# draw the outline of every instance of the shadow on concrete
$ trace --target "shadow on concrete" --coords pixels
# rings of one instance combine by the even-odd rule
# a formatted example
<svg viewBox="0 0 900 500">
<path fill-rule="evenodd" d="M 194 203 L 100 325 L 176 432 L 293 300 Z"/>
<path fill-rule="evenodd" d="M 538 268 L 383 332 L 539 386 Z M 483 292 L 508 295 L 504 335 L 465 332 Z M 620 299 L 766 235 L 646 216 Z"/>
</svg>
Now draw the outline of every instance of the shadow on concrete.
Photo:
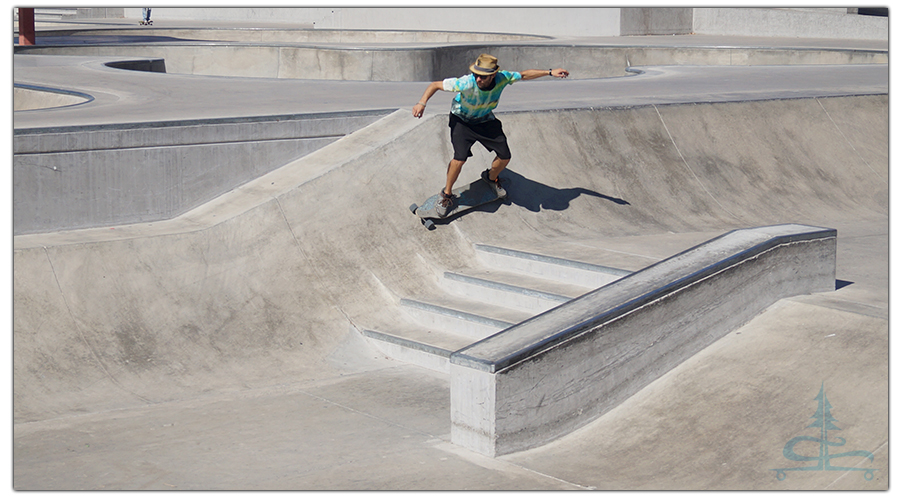
<svg viewBox="0 0 900 500">
<path fill-rule="evenodd" d="M 510 189 L 507 201 L 533 212 L 544 210 L 562 211 L 568 209 L 572 201 L 582 195 L 588 195 L 610 201 L 619 205 L 631 205 L 625 200 L 616 198 L 583 188 L 555 188 L 529 179 L 507 168 L 503 175 L 509 178 L 512 189 Z"/>
<path fill-rule="evenodd" d="M 563 211 L 569 208 L 572 201 L 582 195 L 592 196 L 612 202 L 619 205 L 631 205 L 628 201 L 583 188 L 555 188 L 527 178 L 507 168 L 501 175 L 501 179 L 506 179 L 505 185 L 509 193 L 506 200 L 499 200 L 463 212 L 457 213 L 447 218 L 434 220 L 436 225 L 445 225 L 467 214 L 477 212 L 495 213 L 501 205 L 518 205 L 532 212 L 539 212 L 543 210 Z"/>
<path fill-rule="evenodd" d="M 835 290 L 839 290 L 847 286 L 855 284 L 854 283 L 854 282 L 837 279 L 835 283 Z"/>
</svg>

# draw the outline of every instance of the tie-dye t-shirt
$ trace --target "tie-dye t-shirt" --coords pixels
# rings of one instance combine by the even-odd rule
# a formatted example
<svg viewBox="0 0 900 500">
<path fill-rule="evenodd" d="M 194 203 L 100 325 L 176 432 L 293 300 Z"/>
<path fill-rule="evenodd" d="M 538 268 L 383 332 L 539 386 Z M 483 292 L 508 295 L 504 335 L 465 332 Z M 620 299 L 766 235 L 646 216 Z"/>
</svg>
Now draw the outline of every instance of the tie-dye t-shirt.
<svg viewBox="0 0 900 500">
<path fill-rule="evenodd" d="M 494 119 L 492 110 L 497 107 L 501 93 L 505 87 L 522 79 L 520 72 L 498 71 L 494 79 L 494 85 L 492 89 L 485 91 L 478 87 L 474 75 L 470 74 L 459 78 L 450 78 L 443 80 L 443 91 L 458 92 L 451 106 L 451 113 L 458 116 L 468 123 L 479 123 Z"/>
</svg>

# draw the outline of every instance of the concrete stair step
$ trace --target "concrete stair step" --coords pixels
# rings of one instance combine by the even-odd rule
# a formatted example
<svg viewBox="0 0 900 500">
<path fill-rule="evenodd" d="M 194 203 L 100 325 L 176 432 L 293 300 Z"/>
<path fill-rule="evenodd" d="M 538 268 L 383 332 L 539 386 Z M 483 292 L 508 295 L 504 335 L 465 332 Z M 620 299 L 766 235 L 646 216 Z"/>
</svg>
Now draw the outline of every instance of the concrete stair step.
<svg viewBox="0 0 900 500">
<path fill-rule="evenodd" d="M 414 299 L 401 299 L 401 306 L 407 314 L 411 316 L 424 327 L 447 331 L 456 335 L 476 341 L 484 338 L 521 322 L 532 316 L 531 314 L 480 302 L 449 296 Z"/>
<path fill-rule="evenodd" d="M 398 325 L 392 326 L 389 332 L 385 332 L 374 330 L 365 330 L 361 332 L 366 339 L 388 357 L 403 362 L 445 373 L 449 373 L 449 358 L 452 353 L 473 343 L 473 340 L 444 331 L 432 329 L 425 329 L 418 325 Z"/>
<path fill-rule="evenodd" d="M 490 268 L 519 273 L 548 280 L 596 289 L 631 274 L 631 271 L 573 260 L 481 244 L 476 244 L 475 249 L 479 260 L 486 266 Z"/>
<path fill-rule="evenodd" d="M 547 280 L 517 273 L 491 270 L 468 270 L 460 273 L 452 272 L 445 272 L 440 286 L 450 292 L 474 300 L 521 311 L 536 315 L 591 291 L 592 288 Z"/>
<path fill-rule="evenodd" d="M 458 272 L 445 272 L 440 281 L 440 289 L 430 296 L 403 298 L 400 302 L 401 310 L 416 323 L 401 320 L 387 328 L 362 330 L 362 334 L 387 357 L 448 374 L 450 355 L 454 352 L 629 274 L 629 271 L 572 260 L 484 245 L 476 245 L 479 260 L 490 269 L 469 269 Z"/>
</svg>

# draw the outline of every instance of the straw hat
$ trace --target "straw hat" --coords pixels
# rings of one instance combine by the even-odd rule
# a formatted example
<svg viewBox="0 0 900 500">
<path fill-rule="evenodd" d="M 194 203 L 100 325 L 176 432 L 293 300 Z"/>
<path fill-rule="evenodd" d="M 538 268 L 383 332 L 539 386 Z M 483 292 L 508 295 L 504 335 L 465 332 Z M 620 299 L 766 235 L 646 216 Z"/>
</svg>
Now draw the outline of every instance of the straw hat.
<svg viewBox="0 0 900 500">
<path fill-rule="evenodd" d="M 481 54 L 473 65 L 470 66 L 471 72 L 478 75 L 488 76 L 496 73 L 499 69 L 498 59 L 496 57 L 486 54 Z"/>
</svg>

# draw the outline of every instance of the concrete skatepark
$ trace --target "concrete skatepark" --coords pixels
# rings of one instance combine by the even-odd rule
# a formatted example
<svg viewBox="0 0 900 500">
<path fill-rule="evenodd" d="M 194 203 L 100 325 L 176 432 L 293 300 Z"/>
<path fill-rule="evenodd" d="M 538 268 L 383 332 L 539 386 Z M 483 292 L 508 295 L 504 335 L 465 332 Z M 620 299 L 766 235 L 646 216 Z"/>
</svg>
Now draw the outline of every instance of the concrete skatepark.
<svg viewBox="0 0 900 500">
<path fill-rule="evenodd" d="M 430 52 L 433 62 L 446 44 L 463 55 L 489 46 L 530 68 L 527 55 L 573 72 L 573 80 L 521 82 L 506 91 L 497 112 L 513 145 L 509 198 L 425 230 L 406 207 L 439 189 L 450 150 L 445 126 L 450 94 L 436 94 L 421 121 L 409 113 L 425 86 L 423 81 L 334 80 L 327 70 L 312 80 L 174 68 L 189 50 L 222 50 L 222 24 L 159 20 L 141 36 L 168 39 L 122 42 L 127 33 L 104 33 L 98 21 L 78 27 L 97 39 L 73 56 L 73 40 L 16 51 L 14 80 L 24 93 L 14 117 L 14 487 L 19 490 L 290 490 L 820 490 L 888 489 L 888 79 L 886 42 L 704 36 L 565 40 L 353 41 L 350 50 Z M 639 334 L 687 313 L 681 324 L 704 326 L 745 309 L 751 314 L 703 345 L 667 347 L 648 365 L 667 368 L 627 377 L 640 383 L 613 405 L 559 435 L 514 451 L 480 452 L 453 437 L 460 351 L 545 310 L 592 298 L 658 271 L 667 284 L 687 280 L 677 262 L 699 253 L 717 264 L 733 254 L 703 245 L 735 230 L 789 224 L 837 230 L 833 254 L 753 254 L 740 262 L 761 266 L 753 278 L 709 279 L 692 288 L 707 292 L 690 308 L 666 291 L 661 312 L 628 330 Z M 783 478 L 775 471 L 816 464 L 786 459 L 785 443 L 805 434 L 823 388 L 838 428 L 830 436 L 832 454 L 863 449 L 874 457 L 832 458 L 832 464 L 861 470 L 787 471 Z M 831 280 L 831 289 L 777 296 L 799 268 Z M 629 61 L 616 74 L 574 78 L 603 49 Z M 491 158 L 477 147 L 460 180 L 476 177 Z M 210 42 L 183 41 L 178 28 L 208 29 Z M 558 393 L 600 387 L 571 378 Z M 805 442 L 793 450 L 814 457 L 820 448 Z M 121 61 L 139 61 L 144 71 L 120 70 Z M 786 276 L 772 281 L 772 270 L 784 263 Z M 235 46 L 259 51 L 258 42 L 242 41 Z M 616 356 L 609 348 L 590 347 L 604 356 Z"/>
</svg>

